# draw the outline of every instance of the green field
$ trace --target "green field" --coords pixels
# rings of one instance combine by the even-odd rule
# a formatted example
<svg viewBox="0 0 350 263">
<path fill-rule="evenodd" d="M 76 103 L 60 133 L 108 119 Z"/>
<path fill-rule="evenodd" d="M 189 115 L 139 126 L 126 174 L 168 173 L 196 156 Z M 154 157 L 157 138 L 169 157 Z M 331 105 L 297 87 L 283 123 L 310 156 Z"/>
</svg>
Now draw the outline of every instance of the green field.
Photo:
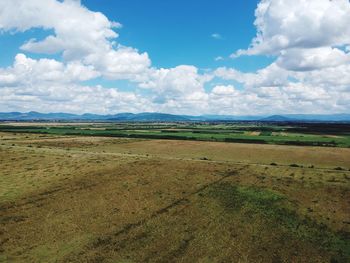
<svg viewBox="0 0 350 263">
<path fill-rule="evenodd" d="M 7 132 L 18 132 L 64 135 L 104 136 L 137 138 L 160 139 L 195 140 L 204 141 L 233 142 L 270 144 L 293 145 L 316 146 L 344 147 L 350 147 L 350 124 L 307 124 L 283 125 L 260 123 L 153 123 L 101 123 L 91 124 L 61 123 L 60 125 L 47 123 L 44 125 L 38 123 L 34 125 L 28 124 L 23 126 L 7 124 L 0 125 L 0 131 Z"/>
</svg>

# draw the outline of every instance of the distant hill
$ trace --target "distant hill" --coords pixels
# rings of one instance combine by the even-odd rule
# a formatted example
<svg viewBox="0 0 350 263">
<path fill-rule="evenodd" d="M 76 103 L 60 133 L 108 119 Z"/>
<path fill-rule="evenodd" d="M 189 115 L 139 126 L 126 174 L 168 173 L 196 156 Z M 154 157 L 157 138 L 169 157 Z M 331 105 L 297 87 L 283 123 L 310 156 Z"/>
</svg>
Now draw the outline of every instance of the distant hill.
<svg viewBox="0 0 350 263">
<path fill-rule="evenodd" d="M 285 115 L 273 115 L 266 118 L 264 118 L 260 119 L 260 121 L 291 122 L 300 122 L 304 121 L 311 122 L 318 122 L 316 121 L 323 122 L 349 122 L 350 120 L 350 114 L 338 114 L 326 115 L 306 114 L 287 114 Z"/>
<path fill-rule="evenodd" d="M 17 112 L 1 113 L 0 114 L 0 120 L 51 120 L 72 120 L 74 119 L 78 116 L 74 114 L 64 113 L 41 113 L 33 111 L 30 112 L 26 113 Z"/>
<path fill-rule="evenodd" d="M 133 113 L 123 113 L 104 115 L 86 113 L 81 115 L 66 113 L 43 113 L 32 111 L 27 113 L 15 112 L 0 113 L 0 121 L 113 121 L 120 122 L 124 121 L 145 122 L 165 122 L 188 121 L 251 121 L 274 122 L 301 122 L 305 121 L 310 122 L 315 122 L 319 121 L 324 122 L 350 122 L 350 114 L 337 114 L 325 115 L 303 114 L 292 114 L 265 116 L 261 115 L 255 116 L 211 115 L 189 116 L 191 115 L 178 115 L 162 113 L 147 112 L 135 114 Z"/>
<path fill-rule="evenodd" d="M 198 118 L 202 118 L 203 120 L 210 121 L 217 121 L 215 120 L 222 121 L 255 121 L 265 117 L 268 117 L 266 116 L 261 116 L 263 115 L 258 116 L 250 115 L 243 115 L 239 116 L 229 115 L 201 115 L 203 116 L 198 116 Z"/>
<path fill-rule="evenodd" d="M 117 114 L 112 117 L 111 117 L 106 120 L 117 121 L 124 121 L 122 120 L 129 121 L 170 121 L 168 122 L 175 121 L 190 121 L 190 119 L 183 116 L 177 115 L 168 114 L 160 113 L 144 113 L 134 114 L 128 113 L 130 114 Z"/>
<path fill-rule="evenodd" d="M 260 119 L 260 121 L 266 121 L 277 122 L 281 122 L 296 121 L 296 120 L 291 118 L 280 115 L 274 115 L 264 118 Z"/>
<path fill-rule="evenodd" d="M 27 113 L 14 112 L 4 113 L 0 113 L 0 120 L 5 121 L 55 121 L 141 121 L 190 121 L 191 119 L 184 116 L 161 113 L 141 113 L 137 114 L 129 113 L 122 113 L 111 115 L 101 115 L 88 113 L 80 115 L 75 114 L 61 113 L 41 113 L 32 111 Z"/>
<path fill-rule="evenodd" d="M 284 116 L 295 120 L 314 121 L 350 121 L 350 114 L 340 114 L 324 115 L 306 114 L 289 114 Z"/>
</svg>

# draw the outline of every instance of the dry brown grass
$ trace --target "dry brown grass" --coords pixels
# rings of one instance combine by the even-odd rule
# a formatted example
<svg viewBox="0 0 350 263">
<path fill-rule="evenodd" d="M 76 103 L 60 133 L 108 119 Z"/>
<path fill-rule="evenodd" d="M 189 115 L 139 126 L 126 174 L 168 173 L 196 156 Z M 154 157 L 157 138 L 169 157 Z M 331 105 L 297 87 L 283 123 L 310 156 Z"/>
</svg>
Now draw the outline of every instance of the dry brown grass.
<svg viewBox="0 0 350 263">
<path fill-rule="evenodd" d="M 199 159 L 204 157 L 214 161 L 222 161 L 263 164 L 269 164 L 272 162 L 283 165 L 297 164 L 307 166 L 313 165 L 317 168 L 329 168 L 342 167 L 347 170 L 350 169 L 350 148 L 288 146 L 276 145 L 265 145 L 234 143 L 210 142 L 171 140 L 154 140 L 118 138 L 90 137 L 69 136 L 63 137 L 56 136 L 42 137 L 38 135 L 20 135 L 21 139 L 16 138 L 16 143 L 22 145 L 26 145 L 30 144 L 39 146 L 65 148 L 75 148 L 78 150 L 88 150 L 94 152 L 103 152 L 123 154 L 152 155 L 161 158 L 167 157 L 172 158 Z M 3 135 L 11 138 L 10 134 Z M 12 143 L 9 139 L 6 143 Z"/>
<path fill-rule="evenodd" d="M 149 140 L 137 141 L 132 143 L 122 144 L 118 143 L 114 144 L 110 139 L 106 139 L 109 143 L 95 146 L 96 150 L 112 152 L 140 154 L 147 154 L 159 157 L 171 157 L 193 159 L 205 157 L 211 160 L 220 161 L 241 162 L 246 163 L 269 164 L 272 162 L 279 164 L 289 165 L 295 163 L 308 166 L 313 165 L 317 167 L 332 168 L 339 166 L 350 169 L 350 149 L 345 148 L 310 147 L 292 146 L 264 145 L 233 143 L 209 142 L 158 140 Z"/>
<path fill-rule="evenodd" d="M 308 236 L 302 240 L 281 222 L 264 217 L 253 209 L 256 204 L 250 202 L 239 208 L 229 209 L 211 193 L 222 186 L 245 187 L 270 191 L 286 199 L 276 207 L 292 209 L 296 219 L 315 230 L 324 231 L 348 238 L 350 230 L 350 172 L 333 170 L 337 166 L 349 167 L 349 149 L 213 143 L 181 141 L 120 139 L 80 137 L 41 137 L 37 135 L 1 135 L 0 148 L 0 261 L 9 262 L 328 262 L 332 259 L 340 262 L 345 258 L 332 248 L 328 250 Z M 313 164 L 317 168 L 299 167 L 289 167 L 290 163 Z M 285 165 L 270 166 L 271 161 Z M 210 160 L 199 160 L 204 157 Z"/>
</svg>

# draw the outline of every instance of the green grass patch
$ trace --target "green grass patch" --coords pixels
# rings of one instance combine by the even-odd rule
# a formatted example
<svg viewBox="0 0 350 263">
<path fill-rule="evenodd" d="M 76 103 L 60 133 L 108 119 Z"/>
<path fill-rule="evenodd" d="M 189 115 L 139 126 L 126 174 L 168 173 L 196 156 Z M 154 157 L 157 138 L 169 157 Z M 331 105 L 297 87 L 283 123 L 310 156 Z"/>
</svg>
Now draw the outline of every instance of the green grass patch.
<svg viewBox="0 0 350 263">
<path fill-rule="evenodd" d="M 40 259 L 40 262 L 48 262 L 46 263 L 64 261 L 64 257 L 72 253 L 76 253 L 80 251 L 93 237 L 92 235 L 88 234 L 81 234 L 83 235 L 78 235 L 73 239 L 66 242 L 55 242 L 55 244 L 47 244 L 39 246 L 31 250 L 31 257 Z"/>
<path fill-rule="evenodd" d="M 350 258 L 350 240 L 347 233 L 336 233 L 331 230 L 325 225 L 317 223 L 309 218 L 298 215 L 293 209 L 291 204 L 284 195 L 276 192 L 264 189 L 260 189 L 255 187 L 246 187 L 236 186 L 230 183 L 221 183 L 211 188 L 208 192 L 209 196 L 218 200 L 225 210 L 231 213 L 239 214 L 247 222 L 252 222 L 255 220 L 261 220 L 265 223 L 267 227 L 271 227 L 271 231 L 278 231 L 286 234 L 286 238 L 289 237 L 302 241 L 308 242 L 319 249 L 329 252 L 337 262 L 349 262 Z"/>
</svg>

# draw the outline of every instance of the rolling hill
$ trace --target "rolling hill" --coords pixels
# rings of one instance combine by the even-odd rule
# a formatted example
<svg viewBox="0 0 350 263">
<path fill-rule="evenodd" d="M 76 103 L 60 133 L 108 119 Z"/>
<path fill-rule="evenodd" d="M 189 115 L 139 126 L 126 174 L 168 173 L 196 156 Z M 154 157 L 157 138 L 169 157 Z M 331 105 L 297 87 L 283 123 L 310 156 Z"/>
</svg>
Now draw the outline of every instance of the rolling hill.
<svg viewBox="0 0 350 263">
<path fill-rule="evenodd" d="M 134 114 L 135 113 L 123 113 L 104 115 L 86 113 L 81 115 L 68 113 L 43 113 L 32 111 L 27 113 L 15 112 L 0 112 L 0 121 L 114 121 L 119 122 L 123 121 L 146 122 L 161 122 L 196 121 L 251 121 L 274 122 L 301 122 L 305 121 L 310 122 L 350 122 L 350 114 L 334 114 L 326 115 L 304 114 L 292 114 L 282 115 L 262 116 L 264 115 L 252 116 L 210 115 L 191 116 L 189 115 L 178 115 L 162 113 L 146 112 Z"/>
</svg>

